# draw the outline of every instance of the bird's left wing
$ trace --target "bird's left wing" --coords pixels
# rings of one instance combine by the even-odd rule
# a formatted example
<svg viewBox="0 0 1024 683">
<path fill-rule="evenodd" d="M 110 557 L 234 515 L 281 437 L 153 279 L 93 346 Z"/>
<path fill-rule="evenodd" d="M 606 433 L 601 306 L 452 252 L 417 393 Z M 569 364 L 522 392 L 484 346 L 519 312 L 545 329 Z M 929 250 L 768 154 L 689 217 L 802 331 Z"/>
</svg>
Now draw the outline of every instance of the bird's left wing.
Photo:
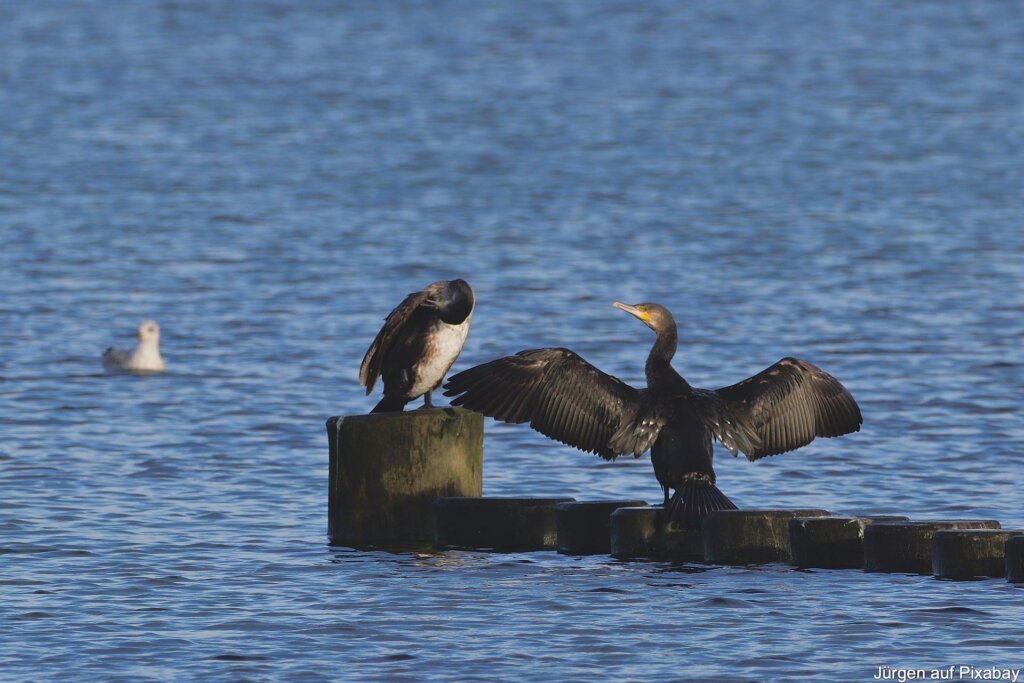
<svg viewBox="0 0 1024 683">
<path fill-rule="evenodd" d="M 473 367 L 451 377 L 445 385 L 445 395 L 453 397 L 452 403 L 509 423 L 529 423 L 532 428 L 551 438 L 609 460 L 628 452 L 638 456 L 652 446 L 662 425 L 654 415 L 647 416 L 641 411 L 643 392 L 597 369 L 572 351 L 561 347 L 527 350 Z"/>
<path fill-rule="evenodd" d="M 833 377 L 814 365 L 788 356 L 754 376 L 736 384 L 716 390 L 716 394 L 724 401 L 734 419 L 758 435 L 761 442 L 745 454 L 751 460 L 782 453 L 799 448 L 811 442 L 816 436 L 833 437 L 858 431 L 863 420 L 859 407 L 849 391 Z"/>
<path fill-rule="evenodd" d="M 370 394 L 379 375 L 384 359 L 405 325 L 419 306 L 425 304 L 430 298 L 432 292 L 429 287 L 423 290 L 411 293 L 387 316 L 383 325 L 368 349 L 360 366 L 359 375 L 360 384 L 366 388 L 366 395 Z"/>
</svg>

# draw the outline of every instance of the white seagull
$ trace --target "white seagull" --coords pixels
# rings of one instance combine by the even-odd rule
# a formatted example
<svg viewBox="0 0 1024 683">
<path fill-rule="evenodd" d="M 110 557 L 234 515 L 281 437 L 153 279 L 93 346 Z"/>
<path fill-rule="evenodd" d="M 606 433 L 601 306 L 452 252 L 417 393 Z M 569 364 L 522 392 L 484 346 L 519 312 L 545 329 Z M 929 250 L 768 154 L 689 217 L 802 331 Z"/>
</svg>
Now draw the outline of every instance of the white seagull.
<svg viewBox="0 0 1024 683">
<path fill-rule="evenodd" d="M 139 324 L 137 332 L 138 345 L 132 350 L 128 350 L 109 348 L 103 353 L 102 358 L 103 367 L 110 372 L 124 371 L 136 373 L 151 373 L 164 371 L 165 365 L 159 350 L 159 326 L 153 320 L 144 320 Z"/>
</svg>

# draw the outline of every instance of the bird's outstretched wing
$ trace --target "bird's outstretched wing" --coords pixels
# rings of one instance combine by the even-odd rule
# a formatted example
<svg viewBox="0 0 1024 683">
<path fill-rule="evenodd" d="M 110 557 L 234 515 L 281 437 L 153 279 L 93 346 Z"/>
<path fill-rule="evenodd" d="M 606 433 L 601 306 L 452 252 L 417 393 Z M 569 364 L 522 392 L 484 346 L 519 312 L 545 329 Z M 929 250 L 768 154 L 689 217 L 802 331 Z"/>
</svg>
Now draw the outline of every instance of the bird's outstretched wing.
<svg viewBox="0 0 1024 683">
<path fill-rule="evenodd" d="M 833 377 L 814 365 L 788 356 L 754 376 L 736 384 L 716 390 L 715 393 L 725 401 L 731 414 L 735 420 L 758 435 L 761 443 L 745 453 L 750 461 L 800 448 L 818 436 L 834 437 L 858 431 L 863 420 L 859 407 L 849 391 Z"/>
<path fill-rule="evenodd" d="M 572 351 L 562 348 L 543 348 L 524 351 L 467 369 L 451 377 L 445 385 L 445 395 L 455 397 L 451 404 L 462 406 L 509 423 L 530 423 L 530 427 L 551 438 L 609 460 L 628 452 L 638 456 L 647 450 L 656 439 L 663 423 L 653 412 L 646 414 L 642 411 L 643 392 L 597 369 Z"/>
<path fill-rule="evenodd" d="M 734 416 L 727 402 L 715 392 L 703 389 L 693 389 L 693 393 L 688 399 L 690 409 L 697 414 L 711 434 L 735 457 L 741 451 L 747 454 L 754 452 L 760 447 L 760 435 L 751 426 Z"/>
<path fill-rule="evenodd" d="M 400 335 L 403 328 L 418 307 L 427 302 L 432 294 L 429 287 L 423 290 L 411 293 L 387 316 L 383 325 L 371 344 L 362 361 L 359 372 L 359 380 L 361 385 L 365 387 L 367 396 L 371 393 L 379 376 L 384 359 Z"/>
</svg>

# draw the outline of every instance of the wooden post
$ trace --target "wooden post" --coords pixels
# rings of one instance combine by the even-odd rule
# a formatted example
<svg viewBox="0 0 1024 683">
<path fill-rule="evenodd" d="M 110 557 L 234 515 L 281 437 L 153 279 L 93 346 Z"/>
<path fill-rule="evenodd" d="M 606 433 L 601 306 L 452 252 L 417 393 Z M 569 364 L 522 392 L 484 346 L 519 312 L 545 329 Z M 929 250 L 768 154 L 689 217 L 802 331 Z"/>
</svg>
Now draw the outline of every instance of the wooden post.
<svg viewBox="0 0 1024 683">
<path fill-rule="evenodd" d="M 774 562 L 790 562 L 792 558 L 789 527 L 789 519 L 801 517 L 829 517 L 828 511 L 817 509 L 744 509 L 740 510 L 719 510 L 709 513 L 705 518 L 702 526 L 705 561 L 718 564 L 733 565 L 760 564 Z"/>
<path fill-rule="evenodd" d="M 1008 581 L 1014 583 L 1024 583 L 1024 535 L 1009 538 L 1005 545 L 1005 568 Z"/>
<path fill-rule="evenodd" d="M 701 529 L 682 529 L 670 520 L 661 506 L 645 506 L 641 507 L 623 507 L 614 511 L 610 518 L 610 553 L 618 559 L 631 559 L 636 558 L 681 561 L 701 561 L 703 557 L 703 547 Z"/>
<path fill-rule="evenodd" d="M 863 535 L 865 526 L 878 521 L 907 521 L 908 517 L 896 516 L 863 516 L 857 517 L 832 516 L 824 517 L 796 518 L 789 520 L 790 539 L 792 554 L 792 564 L 802 568 L 828 568 L 832 569 L 849 568 L 861 569 L 864 565 Z"/>
<path fill-rule="evenodd" d="M 431 507 L 436 498 L 448 496 L 480 496 L 482 492 L 483 419 L 480 414 L 459 408 L 435 408 L 396 413 L 384 413 L 330 418 L 327 422 L 329 453 L 328 535 L 332 543 L 353 545 L 414 544 L 429 543 L 433 538 Z"/>
<path fill-rule="evenodd" d="M 494 497 L 480 498 L 448 497 L 436 500 L 433 506 L 434 545 L 439 548 L 481 549 L 500 551 L 529 551 L 554 549 L 557 543 L 556 508 L 560 503 L 573 501 L 571 497 L 557 498 L 536 498 Z"/>
<path fill-rule="evenodd" d="M 559 504 L 556 509 L 556 518 L 558 549 L 559 553 L 575 555 L 610 554 L 610 515 L 620 508 L 625 507 L 647 506 L 644 501 L 632 500 L 603 500 L 599 501 L 568 502 Z"/>
<path fill-rule="evenodd" d="M 875 522 L 864 529 L 864 571 L 869 572 L 880 572 L 922 574 L 932 574 L 932 536 L 936 531 L 948 529 L 1000 529 L 1000 523 L 995 520 L 933 520 L 935 521 Z"/>
<path fill-rule="evenodd" d="M 933 534 L 931 551 L 933 575 L 939 578 L 962 580 L 983 577 L 1004 577 L 1006 573 L 1005 546 L 1010 538 L 1021 535 L 1024 531 L 1020 530 L 992 529 L 977 530 L 938 530 Z"/>
</svg>

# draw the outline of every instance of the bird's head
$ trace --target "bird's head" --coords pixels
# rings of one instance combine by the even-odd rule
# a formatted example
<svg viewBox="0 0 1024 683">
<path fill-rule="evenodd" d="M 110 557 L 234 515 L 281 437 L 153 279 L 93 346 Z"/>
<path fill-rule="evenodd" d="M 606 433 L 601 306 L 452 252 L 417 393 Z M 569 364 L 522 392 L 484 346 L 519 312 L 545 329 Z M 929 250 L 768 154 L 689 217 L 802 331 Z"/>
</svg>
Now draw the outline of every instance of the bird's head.
<svg viewBox="0 0 1024 683">
<path fill-rule="evenodd" d="M 449 281 L 443 281 L 430 286 L 437 288 L 427 302 L 437 308 L 439 316 L 445 323 L 454 325 L 461 324 L 473 311 L 475 299 L 473 290 L 465 280 L 457 279 Z"/>
<path fill-rule="evenodd" d="M 139 325 L 137 331 L 137 338 L 139 342 L 154 341 L 159 341 L 159 326 L 155 321 L 149 320 L 144 320 Z"/>
<path fill-rule="evenodd" d="M 665 331 L 675 331 L 676 323 L 671 313 L 661 305 L 654 303 L 642 303 L 631 305 L 616 301 L 613 306 L 634 316 L 657 333 Z"/>
</svg>

